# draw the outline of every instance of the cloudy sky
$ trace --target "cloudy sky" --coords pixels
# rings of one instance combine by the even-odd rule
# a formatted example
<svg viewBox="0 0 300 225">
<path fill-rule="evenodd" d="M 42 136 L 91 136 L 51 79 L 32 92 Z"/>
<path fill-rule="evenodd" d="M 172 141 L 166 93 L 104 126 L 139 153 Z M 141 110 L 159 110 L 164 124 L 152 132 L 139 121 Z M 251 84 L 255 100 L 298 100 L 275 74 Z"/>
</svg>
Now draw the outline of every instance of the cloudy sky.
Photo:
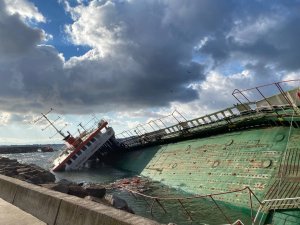
<svg viewBox="0 0 300 225">
<path fill-rule="evenodd" d="M 176 109 L 189 118 L 201 116 L 213 111 L 231 106 L 235 101 L 231 94 L 234 88 L 243 89 L 282 80 L 300 78 L 300 1 L 290 1 L 206 0 L 185 1 L 179 0 L 6 0 L 1 0 L 0 8 L 0 144 L 47 143 L 59 142 L 59 136 L 49 139 L 51 132 L 42 132 L 40 125 L 31 125 L 31 121 L 41 113 L 53 108 L 57 114 L 61 115 L 62 123 L 75 127 L 80 121 L 87 122 L 92 115 L 106 118 L 117 131 L 133 126 L 170 113 Z"/>
</svg>

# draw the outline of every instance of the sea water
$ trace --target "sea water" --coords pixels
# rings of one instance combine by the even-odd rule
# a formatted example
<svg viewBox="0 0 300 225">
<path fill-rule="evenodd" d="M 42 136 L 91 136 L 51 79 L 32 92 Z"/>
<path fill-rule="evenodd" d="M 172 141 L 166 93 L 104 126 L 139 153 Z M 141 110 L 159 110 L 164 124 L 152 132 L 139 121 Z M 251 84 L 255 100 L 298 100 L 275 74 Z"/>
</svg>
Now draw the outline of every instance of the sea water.
<svg viewBox="0 0 300 225">
<path fill-rule="evenodd" d="M 130 194 L 126 191 L 119 189 L 110 189 L 107 192 L 118 196 L 125 200 L 137 215 L 139 215 L 167 224 L 172 222 L 178 225 L 196 225 L 205 224 L 216 225 L 232 223 L 239 219 L 245 224 L 251 224 L 250 210 L 240 209 L 223 205 L 218 202 L 217 205 L 208 199 L 195 199 L 179 201 L 175 199 L 173 200 L 154 202 L 150 199 L 144 198 Z M 86 168 L 79 171 L 65 172 L 55 172 L 56 180 L 65 179 L 78 183 L 93 183 L 110 184 L 120 179 L 129 178 L 138 175 L 130 172 L 116 169 L 104 164 L 100 164 L 95 168 Z M 52 152 L 42 153 L 38 152 L 36 153 L 4 154 L 0 155 L 0 156 L 18 160 L 20 163 L 29 164 L 35 164 L 45 169 L 50 169 L 51 163 L 56 156 L 58 152 Z M 147 191 L 147 195 L 154 196 L 170 196 L 177 198 L 192 197 L 188 194 L 165 186 L 157 182 L 152 182 L 150 191 Z"/>
</svg>

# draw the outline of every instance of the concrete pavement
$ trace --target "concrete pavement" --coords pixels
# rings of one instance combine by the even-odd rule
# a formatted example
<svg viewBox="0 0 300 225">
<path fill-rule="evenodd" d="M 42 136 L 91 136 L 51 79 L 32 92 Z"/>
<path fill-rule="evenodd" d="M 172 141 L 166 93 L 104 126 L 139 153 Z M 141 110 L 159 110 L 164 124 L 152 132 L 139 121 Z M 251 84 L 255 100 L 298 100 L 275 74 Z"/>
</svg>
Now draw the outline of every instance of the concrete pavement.
<svg viewBox="0 0 300 225">
<path fill-rule="evenodd" d="M 33 216 L 23 211 L 17 207 L 5 201 L 1 198 L 0 199 L 0 225 L 46 225 L 46 223 L 45 223 Z"/>
</svg>

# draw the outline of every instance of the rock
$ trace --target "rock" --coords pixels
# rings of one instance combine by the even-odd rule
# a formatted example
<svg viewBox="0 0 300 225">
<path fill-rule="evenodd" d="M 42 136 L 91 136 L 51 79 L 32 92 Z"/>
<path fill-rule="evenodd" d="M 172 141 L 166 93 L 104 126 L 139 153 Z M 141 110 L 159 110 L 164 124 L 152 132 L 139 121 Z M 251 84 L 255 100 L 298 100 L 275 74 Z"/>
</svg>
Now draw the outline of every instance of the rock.
<svg viewBox="0 0 300 225">
<path fill-rule="evenodd" d="M 69 186 L 68 194 L 77 196 L 78 197 L 84 198 L 84 197 L 88 196 L 88 194 L 86 190 L 84 188 L 77 185 L 73 185 L 73 184 Z"/>
<path fill-rule="evenodd" d="M 69 191 L 69 187 L 66 185 L 58 183 L 51 183 L 47 184 L 41 184 L 41 186 L 47 188 L 51 190 L 57 191 L 63 193 L 68 193 Z"/>
<path fill-rule="evenodd" d="M 52 190 L 72 195 L 83 198 L 90 198 L 92 201 L 99 202 L 99 198 L 100 199 L 105 196 L 106 190 L 102 185 L 94 184 L 82 185 L 84 184 L 77 184 L 73 182 L 69 181 L 65 179 L 61 179 L 63 180 L 60 180 L 56 183 L 41 184 L 41 186 L 45 187 Z"/>
<path fill-rule="evenodd" d="M 44 183 L 42 178 L 38 176 L 29 176 L 25 174 L 22 175 L 25 176 L 27 179 L 24 181 L 34 184 L 38 185 L 36 184 L 40 184 Z"/>
<path fill-rule="evenodd" d="M 77 185 L 75 183 L 65 179 L 62 179 L 60 180 L 56 183 L 68 186 L 71 185 Z"/>
<path fill-rule="evenodd" d="M 72 195 L 83 198 L 88 198 L 88 197 L 93 201 L 98 202 L 100 198 L 101 198 L 105 195 L 106 191 L 106 190 L 103 186 L 95 184 L 91 184 L 83 186 L 81 184 L 77 184 L 72 182 L 65 179 L 61 179 L 63 180 L 60 180 L 56 183 L 45 184 L 41 184 L 41 186 L 45 187 L 52 190 Z"/>
<path fill-rule="evenodd" d="M 8 176 L 12 177 L 18 174 L 19 173 L 15 170 L 1 170 L 1 172 L 0 173 L 6 176 Z"/>
<path fill-rule="evenodd" d="M 19 173 L 28 172 L 32 170 L 31 168 L 25 167 L 20 167 L 22 168 L 18 168 L 16 171 Z"/>
<path fill-rule="evenodd" d="M 134 212 L 128 205 L 126 201 L 119 197 L 115 195 L 108 194 L 107 193 L 104 197 L 107 202 L 112 206 L 117 209 L 123 210 L 128 212 L 134 214 Z"/>
<path fill-rule="evenodd" d="M 4 158 L 0 157 L 0 173 L 9 176 L 35 184 L 49 183 L 53 183 L 55 180 L 55 176 L 50 172 L 38 166 L 34 165 L 28 165 L 20 164 L 17 160 L 13 160 L 8 158 Z"/>
<path fill-rule="evenodd" d="M 102 185 L 94 184 L 88 184 L 90 185 L 86 185 L 82 187 L 87 191 L 88 195 L 98 198 L 102 198 L 104 197 L 106 193 L 106 189 Z"/>
<path fill-rule="evenodd" d="M 87 196 L 85 197 L 84 198 L 84 199 L 99 203 L 104 203 L 102 199 L 91 196 Z"/>
<path fill-rule="evenodd" d="M 15 159 L 11 159 L 3 157 L 0 157 L 0 161 L 1 163 L 8 162 L 17 162 L 17 160 Z"/>
<path fill-rule="evenodd" d="M 50 173 L 48 173 L 42 172 L 44 173 L 39 173 L 34 175 L 26 173 L 20 173 L 19 176 L 22 176 L 26 178 L 26 181 L 35 184 L 39 184 L 52 183 L 56 180 L 55 179 L 54 175 L 49 172 Z"/>
<path fill-rule="evenodd" d="M 42 178 L 42 183 L 51 183 L 55 182 L 55 176 L 50 172 L 45 170 L 38 175 L 39 176 Z"/>
</svg>

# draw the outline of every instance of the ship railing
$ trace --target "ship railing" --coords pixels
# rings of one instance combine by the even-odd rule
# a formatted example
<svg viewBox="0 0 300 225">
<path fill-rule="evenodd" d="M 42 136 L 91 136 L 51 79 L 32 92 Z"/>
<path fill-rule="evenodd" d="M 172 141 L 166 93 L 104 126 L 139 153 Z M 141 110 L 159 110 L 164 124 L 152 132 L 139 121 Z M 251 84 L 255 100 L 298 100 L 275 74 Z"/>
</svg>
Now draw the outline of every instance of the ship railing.
<svg viewBox="0 0 300 225">
<path fill-rule="evenodd" d="M 196 199 L 208 199 L 215 205 L 217 210 L 221 213 L 227 223 L 231 225 L 243 225 L 240 219 L 233 221 L 225 212 L 221 207 L 220 203 L 218 203 L 217 196 L 220 196 L 234 193 L 243 192 L 247 191 L 249 198 L 249 206 L 250 208 L 252 225 L 254 225 L 254 212 L 253 208 L 255 203 L 254 200 L 255 199 L 257 204 L 261 205 L 263 203 L 259 199 L 251 189 L 249 186 L 240 189 L 224 192 L 215 193 L 204 195 L 198 195 L 187 197 L 160 197 L 147 195 L 143 193 L 123 187 L 122 189 L 126 191 L 132 195 L 136 199 L 139 197 L 143 199 L 147 204 L 150 208 L 150 212 L 152 217 L 154 217 L 153 213 L 153 209 L 155 205 L 162 209 L 165 214 L 168 213 L 166 208 L 162 202 L 169 201 L 176 202 L 187 216 L 188 220 L 194 221 L 193 216 L 191 211 L 189 211 L 185 204 L 186 201 Z"/>
<path fill-rule="evenodd" d="M 255 110 L 239 111 L 236 107 L 232 107 L 221 111 L 190 120 L 183 122 L 161 129 L 147 133 L 145 132 L 140 132 L 136 134 L 129 130 L 121 133 L 123 136 L 127 133 L 127 136 L 125 135 L 125 138 L 120 137 L 120 134 L 116 135 L 117 139 L 122 140 L 121 143 L 123 143 L 130 147 L 137 146 L 141 145 L 146 143 L 153 142 L 163 139 L 167 139 L 175 137 L 180 136 L 184 133 L 188 134 L 191 133 L 213 128 L 219 126 L 230 125 L 242 118 L 243 116 L 256 115 L 263 113 L 274 113 L 274 110 L 265 107 L 259 108 Z M 285 109 L 289 109 L 289 106 L 285 106 Z"/>
<path fill-rule="evenodd" d="M 184 119 L 176 118 L 174 114 L 175 111 L 171 114 L 175 119 L 176 123 L 168 126 L 164 119 L 168 119 L 170 115 L 156 120 L 153 120 L 146 124 L 141 124 L 136 127 L 129 130 L 124 131 L 116 135 L 116 137 L 122 143 L 129 147 L 138 146 L 146 143 L 153 142 L 163 139 L 167 139 L 172 138 L 179 136 L 183 134 L 187 134 L 207 129 L 214 127 L 227 125 L 232 123 L 232 119 L 238 118 L 242 115 L 247 115 L 256 113 L 254 109 L 243 110 L 241 106 L 237 105 L 209 114 L 189 120 Z M 150 127 L 153 130 L 149 130 Z"/>
<path fill-rule="evenodd" d="M 143 143 L 174 137 L 175 137 L 194 128 L 203 128 L 208 125 L 211 126 L 218 125 L 218 122 L 230 123 L 229 122 L 230 119 L 236 117 L 240 114 L 234 105 L 233 107 L 228 108 L 197 118 L 191 120 L 187 120 L 181 115 L 176 117 L 175 113 L 179 114 L 177 110 L 171 114 L 165 117 L 150 121 L 146 124 L 141 124 L 136 127 L 129 130 L 124 131 L 116 135 L 117 139 L 121 140 L 121 143 L 127 144 L 129 146 L 139 145 Z M 173 125 L 168 124 L 165 120 L 169 119 L 171 116 L 175 122 Z"/>
<path fill-rule="evenodd" d="M 180 121 L 174 125 L 168 126 L 152 131 L 146 132 L 145 125 L 140 125 L 133 129 L 125 131 L 115 136 L 120 139 L 124 138 L 121 142 L 131 147 L 134 146 L 140 145 L 145 143 L 152 142 L 162 139 L 166 139 L 178 136 L 185 132 L 187 133 L 191 131 L 195 128 L 203 129 L 207 126 L 211 127 L 215 125 L 219 125 L 218 123 L 223 121 L 223 123 L 229 123 L 229 119 L 234 117 L 238 115 L 237 113 L 233 113 L 233 110 L 235 110 L 235 106 L 218 112 L 194 119 L 181 122 Z M 153 124 L 156 121 L 152 121 Z M 150 124 L 147 125 L 150 126 Z"/>
<path fill-rule="evenodd" d="M 287 116 L 295 114 L 295 113 L 300 115 L 299 105 L 300 107 L 300 87 L 287 91 L 283 90 L 282 85 L 291 82 L 300 82 L 300 79 L 296 80 L 283 81 L 244 90 L 235 89 L 232 94 L 237 99 L 239 103 L 231 107 L 209 114 L 194 119 L 188 120 L 179 112 L 175 109 L 171 114 L 158 119 L 152 120 L 145 124 L 140 124 L 134 128 L 122 132 L 116 135 L 116 138 L 120 140 L 121 143 L 129 147 L 139 146 L 148 143 L 180 136 L 184 134 L 186 135 L 203 130 L 209 129 L 220 126 L 229 125 L 241 119 L 245 116 L 258 115 L 267 113 L 271 113 L 278 116 L 283 114 Z M 270 87 L 274 86 L 279 94 L 266 98 L 263 89 L 270 86 Z M 255 91 L 260 95 L 260 99 L 251 101 L 248 92 L 252 92 Z M 242 101 L 240 97 L 242 97 L 244 101 Z"/>
<path fill-rule="evenodd" d="M 300 101 L 300 79 L 296 79 L 292 80 L 287 80 L 273 83 L 259 86 L 243 90 L 235 89 L 232 93 L 233 97 L 238 101 L 240 105 L 246 109 L 249 103 L 255 102 L 256 107 L 256 111 L 269 110 L 279 115 L 277 112 L 279 108 L 284 111 L 287 108 L 291 109 L 294 113 L 300 115 L 300 109 L 299 111 Z M 284 90 L 284 85 L 288 87 L 289 89 L 293 86 L 297 88 L 287 91 Z M 268 95 L 269 97 L 265 97 Z"/>
<path fill-rule="evenodd" d="M 290 209 L 290 208 L 294 209 L 296 208 L 300 209 L 300 197 L 294 197 L 292 198 L 271 199 L 267 199 L 262 201 L 258 210 L 256 214 L 254 219 L 254 223 L 260 225 L 262 222 L 264 215 L 262 212 L 267 212 L 271 210 L 286 209 Z"/>
</svg>

